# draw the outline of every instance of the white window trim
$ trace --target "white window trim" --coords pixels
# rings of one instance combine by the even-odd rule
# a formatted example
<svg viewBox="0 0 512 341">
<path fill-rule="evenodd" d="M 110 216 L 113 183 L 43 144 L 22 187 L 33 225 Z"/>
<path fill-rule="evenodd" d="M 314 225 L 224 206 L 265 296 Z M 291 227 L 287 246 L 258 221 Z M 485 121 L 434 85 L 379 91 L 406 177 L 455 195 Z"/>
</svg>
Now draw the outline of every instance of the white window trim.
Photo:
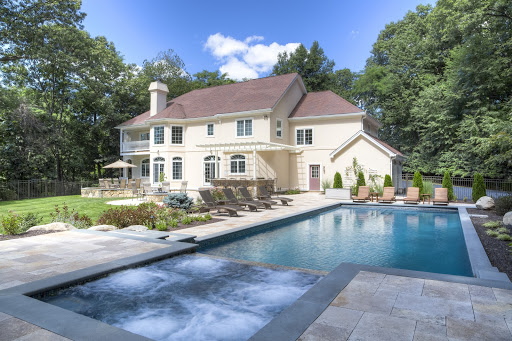
<svg viewBox="0 0 512 341">
<path fill-rule="evenodd" d="M 254 118 L 252 117 L 248 117 L 246 118 L 236 119 L 235 122 L 235 138 L 241 139 L 248 138 L 253 138 L 254 136 L 254 129 L 255 131 L 254 122 Z M 249 137 L 249 135 L 239 136 L 237 134 L 237 130 L 238 122 L 241 121 L 246 121 L 247 120 L 251 120 L 252 122 L 252 133 Z M 245 132 L 245 122 L 244 123 L 244 134 Z"/>
<path fill-rule="evenodd" d="M 159 126 L 154 126 L 151 128 L 150 137 L 151 145 L 154 146 L 165 146 L 165 136 L 166 138 L 165 129 L 165 125 L 157 125 Z M 155 141 L 155 128 L 159 128 L 157 127 L 162 127 L 163 129 L 163 134 L 164 140 L 162 144 L 156 144 Z"/>
<path fill-rule="evenodd" d="M 141 168 L 140 175 L 141 178 L 150 178 L 151 170 L 151 162 L 149 158 L 147 159 L 145 159 L 141 160 L 140 165 Z M 142 169 L 143 161 L 145 161 L 146 160 L 150 161 L 147 164 L 149 169 L 148 170 L 149 175 L 147 176 L 142 176 Z"/>
<path fill-rule="evenodd" d="M 139 141 L 150 141 L 151 139 L 151 133 L 149 132 L 140 132 L 139 135 Z M 142 140 L 142 135 L 147 135 L 145 134 L 149 134 L 149 139 L 145 140 Z M 165 140 L 165 135 L 164 138 Z M 165 133 L 165 130 L 164 131 Z"/>
<path fill-rule="evenodd" d="M 154 177 L 154 167 L 155 163 L 162 164 L 163 162 L 164 168 L 163 173 L 164 173 L 166 178 L 168 178 L 167 166 L 168 160 L 167 158 L 164 158 L 164 161 L 155 161 L 156 157 L 157 158 L 162 156 L 155 156 L 150 164 L 151 164 L 150 169 L 150 174 L 153 185 L 158 185 L 162 183 L 160 181 L 154 182 L 153 183 Z"/>
<path fill-rule="evenodd" d="M 276 138 L 281 139 L 283 139 L 283 131 L 284 133 L 283 120 L 278 118 L 276 120 Z M 281 132 L 281 136 L 278 136 L 277 131 L 278 133 L 277 122 L 281 122 L 281 126 L 280 130 Z"/>
<path fill-rule="evenodd" d="M 213 156 L 211 155 L 216 156 L 212 154 L 211 154 L 204 157 L 202 157 L 202 179 L 203 185 L 208 187 L 212 187 L 214 186 L 210 183 L 207 183 L 203 180 L 205 180 L 205 173 L 204 175 L 205 169 L 205 163 L 213 163 L 215 168 L 216 164 L 215 161 L 211 162 L 212 161 L 205 161 L 204 158 L 206 157 Z M 219 169 L 219 175 L 218 173 L 217 176 L 218 178 L 220 173 L 221 174 L 222 164 L 222 159 L 220 156 L 217 158 L 221 160 L 217 160 Z"/>
<path fill-rule="evenodd" d="M 185 173 L 184 161 L 184 157 L 182 156 L 175 156 L 171 158 L 171 179 L 168 180 L 171 181 L 183 181 L 184 171 Z M 174 174 L 174 163 L 176 162 L 180 162 L 182 166 L 181 178 L 179 179 L 175 179 L 173 178 Z M 177 157 L 181 158 L 181 161 L 174 161 L 174 158 Z"/>
<path fill-rule="evenodd" d="M 228 160 L 229 160 L 228 168 L 229 170 L 229 175 L 233 175 L 235 176 L 237 175 L 242 176 L 247 175 L 247 171 L 248 159 L 247 155 L 243 154 L 232 154 L 234 155 L 230 155 Z M 236 155 L 240 155 L 244 156 L 245 168 L 245 172 L 243 173 L 232 173 L 231 170 L 231 157 Z M 241 160 L 236 160 L 239 161 Z"/>
<path fill-rule="evenodd" d="M 205 127 L 206 133 L 206 137 L 209 138 L 214 138 L 215 136 L 215 123 L 213 122 L 208 122 L 210 123 L 206 123 Z M 208 127 L 209 125 L 213 125 L 213 135 L 208 135 Z"/>
<path fill-rule="evenodd" d="M 169 126 L 169 145 L 174 146 L 184 146 L 185 144 L 185 126 L 183 125 L 173 124 Z M 176 144 L 172 143 L 172 128 L 175 127 L 182 127 L 182 143 L 180 144 Z"/>
<path fill-rule="evenodd" d="M 294 135 L 295 141 L 295 145 L 298 146 L 306 147 L 310 147 L 314 146 L 314 141 L 315 135 L 314 128 L 312 127 L 303 127 L 299 128 L 295 128 L 295 137 Z M 312 133 L 312 144 L 298 144 L 297 137 L 297 131 L 300 130 L 309 130 L 307 129 L 311 129 Z M 304 135 L 304 142 L 305 140 L 305 133 Z"/>
</svg>

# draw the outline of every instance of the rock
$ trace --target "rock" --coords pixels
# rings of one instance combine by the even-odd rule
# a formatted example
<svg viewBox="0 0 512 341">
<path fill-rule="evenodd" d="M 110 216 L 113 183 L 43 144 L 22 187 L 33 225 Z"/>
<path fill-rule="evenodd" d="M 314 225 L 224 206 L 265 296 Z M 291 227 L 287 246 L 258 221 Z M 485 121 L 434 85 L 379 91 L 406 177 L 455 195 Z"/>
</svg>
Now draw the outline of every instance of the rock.
<svg viewBox="0 0 512 341">
<path fill-rule="evenodd" d="M 66 231 L 73 230 L 76 228 L 72 225 L 67 223 L 58 222 L 54 222 L 49 224 L 43 225 L 34 226 L 29 229 L 28 228 L 28 232 L 33 231 Z"/>
<path fill-rule="evenodd" d="M 89 228 L 89 230 L 98 231 L 108 231 L 117 230 L 117 227 L 112 225 L 97 225 Z"/>
<path fill-rule="evenodd" d="M 487 196 L 484 196 L 477 200 L 476 205 L 477 208 L 480 209 L 488 210 L 494 207 L 495 204 L 493 199 L 492 198 Z"/>
<path fill-rule="evenodd" d="M 123 229 L 128 230 L 139 232 L 142 232 L 147 230 L 149 229 L 145 226 L 141 225 L 132 225 Z"/>
<path fill-rule="evenodd" d="M 508 212 L 504 215 L 503 220 L 503 224 L 506 225 L 512 226 L 512 211 Z"/>
</svg>

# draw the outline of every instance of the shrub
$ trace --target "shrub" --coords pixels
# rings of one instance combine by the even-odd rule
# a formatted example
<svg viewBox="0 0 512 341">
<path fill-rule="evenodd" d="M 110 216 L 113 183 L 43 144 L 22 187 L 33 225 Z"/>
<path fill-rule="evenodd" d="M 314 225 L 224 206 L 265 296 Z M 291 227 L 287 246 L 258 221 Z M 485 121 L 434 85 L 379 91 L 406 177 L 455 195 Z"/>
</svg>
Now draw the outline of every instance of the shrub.
<svg viewBox="0 0 512 341">
<path fill-rule="evenodd" d="M 419 189 L 419 193 L 420 195 L 424 193 L 423 184 L 423 182 L 421 174 L 418 170 L 414 174 L 412 187 L 418 187 Z"/>
<path fill-rule="evenodd" d="M 212 215 L 211 217 L 210 213 L 206 213 L 204 216 L 204 217 L 207 221 L 212 219 Z"/>
<path fill-rule="evenodd" d="M 325 193 L 326 189 L 331 188 L 332 188 L 332 184 L 329 179 L 324 179 L 322 182 L 322 188 Z"/>
<path fill-rule="evenodd" d="M 25 231 L 21 231 L 19 221 L 20 223 L 20 219 L 19 216 L 12 211 L 9 211 L 7 215 L 6 216 L 2 216 L 0 223 L 1 223 L 2 233 L 3 234 L 13 235 L 22 233 Z"/>
<path fill-rule="evenodd" d="M 500 227 L 502 228 L 498 228 L 497 231 L 497 232 L 502 233 L 507 233 L 509 232 L 507 228 L 505 227 Z"/>
<path fill-rule="evenodd" d="M 497 231 L 493 230 L 486 230 L 486 234 L 492 237 L 496 237 L 500 234 Z"/>
<path fill-rule="evenodd" d="M 507 212 L 512 211 L 512 196 L 504 196 L 497 198 L 495 201 L 495 210 L 498 215 L 505 215 Z"/>
<path fill-rule="evenodd" d="M 51 218 L 51 222 L 58 222 L 67 223 L 73 225 L 75 228 L 82 229 L 88 228 L 93 225 L 92 219 L 85 215 L 81 215 L 73 209 L 69 212 L 69 208 L 64 202 L 61 210 L 58 205 L 55 205 L 54 212 L 50 214 Z"/>
<path fill-rule="evenodd" d="M 188 216 L 186 216 L 181 219 L 181 223 L 185 225 L 191 224 L 193 220 L 192 217 Z"/>
<path fill-rule="evenodd" d="M 423 193 L 426 194 L 430 194 L 432 196 L 434 191 L 434 187 L 432 182 L 426 181 L 424 181 L 423 184 Z"/>
<path fill-rule="evenodd" d="M 167 206 L 171 208 L 188 209 L 192 206 L 194 201 L 193 198 L 188 197 L 187 194 L 183 193 L 171 193 L 165 197 L 163 201 Z"/>
<path fill-rule="evenodd" d="M 510 235 L 506 234 L 499 234 L 497 237 L 497 239 L 504 241 L 508 241 L 512 240 L 512 237 Z"/>
<path fill-rule="evenodd" d="M 165 221 L 159 221 L 155 223 L 155 226 L 157 230 L 162 231 L 166 231 L 168 229 L 167 222 Z"/>
<path fill-rule="evenodd" d="M 291 190 L 287 190 L 285 193 L 285 195 L 292 195 L 299 194 L 302 192 L 298 189 L 289 189 Z"/>
<path fill-rule="evenodd" d="M 448 199 L 449 201 L 453 201 L 457 199 L 456 198 L 453 192 L 453 187 L 450 174 L 447 170 L 444 174 L 444 176 L 442 182 L 442 187 L 448 189 Z"/>
<path fill-rule="evenodd" d="M 501 227 L 502 225 L 503 224 L 499 221 L 490 221 L 483 224 L 483 227 L 492 229 Z"/>
<path fill-rule="evenodd" d="M 480 198 L 484 196 L 486 196 L 486 190 L 484 180 L 482 175 L 478 173 L 475 173 L 474 178 L 472 190 L 472 198 L 473 202 L 475 202 Z"/>
<path fill-rule="evenodd" d="M 33 213 L 27 213 L 20 216 L 20 222 L 19 222 L 21 230 L 25 231 L 32 227 L 40 224 L 42 220 L 42 217 L 40 217 Z"/>
<path fill-rule="evenodd" d="M 333 188 L 343 188 L 342 178 L 340 173 L 338 172 L 336 172 L 334 177 Z"/>
<path fill-rule="evenodd" d="M 17 196 L 16 192 L 10 189 L 6 188 L 2 188 L 0 191 L 0 201 L 7 201 L 14 200 L 18 197 Z"/>
<path fill-rule="evenodd" d="M 176 219 L 170 219 L 168 222 L 168 223 L 171 228 L 175 228 L 178 227 L 178 220 Z"/>
<path fill-rule="evenodd" d="M 384 185 L 382 186 L 387 187 L 393 187 L 393 185 L 392 180 L 390 175 L 386 174 L 384 180 Z"/>
<path fill-rule="evenodd" d="M 366 186 L 366 182 L 364 177 L 364 173 L 361 171 L 359 171 L 358 174 L 358 178 L 356 183 L 353 187 L 352 185 L 352 190 L 355 195 L 358 195 L 358 192 L 359 186 Z"/>
<path fill-rule="evenodd" d="M 214 200 L 216 201 L 221 200 L 225 200 L 226 198 L 222 190 L 222 188 L 216 188 L 218 187 L 211 189 L 210 190 L 210 191 Z"/>
<path fill-rule="evenodd" d="M 167 208 L 159 206 L 152 202 L 148 203 L 142 203 L 136 207 L 122 206 L 110 209 L 102 213 L 96 224 L 100 224 L 113 225 L 119 228 L 123 228 L 132 225 L 143 225 L 149 228 L 152 228 L 152 221 L 158 221 L 158 214 L 166 214 L 160 211 L 170 211 Z M 173 211 L 169 212 L 169 216 L 172 217 Z M 153 217 L 153 220 L 150 218 Z"/>
</svg>

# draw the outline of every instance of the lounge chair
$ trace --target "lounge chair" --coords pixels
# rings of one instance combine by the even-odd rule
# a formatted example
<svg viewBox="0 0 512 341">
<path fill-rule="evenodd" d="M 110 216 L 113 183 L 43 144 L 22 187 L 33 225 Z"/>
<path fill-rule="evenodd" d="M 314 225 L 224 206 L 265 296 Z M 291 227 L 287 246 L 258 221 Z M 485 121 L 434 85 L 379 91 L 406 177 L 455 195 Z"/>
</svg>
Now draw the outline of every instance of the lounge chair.
<svg viewBox="0 0 512 341">
<path fill-rule="evenodd" d="M 408 187 L 407 190 L 407 194 L 405 198 L 403 199 L 404 203 L 408 203 L 408 202 L 417 204 L 420 202 L 419 193 L 419 188 L 417 187 Z"/>
<path fill-rule="evenodd" d="M 229 216 L 238 216 L 238 215 L 237 211 L 242 210 L 242 208 L 238 206 L 232 205 L 221 205 L 216 202 L 213 198 L 210 191 L 208 190 L 199 190 L 199 193 L 203 201 L 208 208 L 213 209 L 217 209 L 219 214 L 223 211 L 229 214 Z"/>
<path fill-rule="evenodd" d="M 352 196 L 353 203 L 354 202 L 365 202 L 370 200 L 369 190 L 369 186 L 359 186 L 358 191 L 358 195 L 356 196 Z"/>
<path fill-rule="evenodd" d="M 293 201 L 293 199 L 284 197 L 274 197 L 272 198 L 270 194 L 268 192 L 265 186 L 260 186 L 258 187 L 260 194 L 258 197 L 259 200 L 273 200 L 271 199 L 280 200 L 283 206 L 284 205 L 288 205 L 288 201 L 289 202 Z"/>
<path fill-rule="evenodd" d="M 379 200 L 379 202 L 384 202 L 388 203 L 395 202 L 396 200 L 394 192 L 395 192 L 395 188 L 393 187 L 384 187 L 382 196 Z"/>
<path fill-rule="evenodd" d="M 433 204 L 442 204 L 447 205 L 449 204 L 448 197 L 448 189 L 446 188 L 435 188 L 435 195 L 433 199 L 432 198 Z"/>
<path fill-rule="evenodd" d="M 277 202 L 270 200 L 254 200 L 246 187 L 239 187 L 238 189 L 241 195 L 244 197 L 245 201 L 249 202 L 260 203 L 264 205 L 265 207 L 265 209 L 270 209 L 272 204 L 277 204 Z"/>
<path fill-rule="evenodd" d="M 170 182 L 166 181 L 165 181 L 161 183 L 162 187 L 160 188 L 162 188 L 162 192 L 170 192 Z"/>
<path fill-rule="evenodd" d="M 258 204 L 254 202 L 240 201 L 238 200 L 233 192 L 230 188 L 224 188 L 223 191 L 224 194 L 231 204 L 236 205 L 243 207 L 248 207 L 250 211 L 257 211 L 258 205 Z M 263 204 L 260 205 L 263 206 Z"/>
</svg>

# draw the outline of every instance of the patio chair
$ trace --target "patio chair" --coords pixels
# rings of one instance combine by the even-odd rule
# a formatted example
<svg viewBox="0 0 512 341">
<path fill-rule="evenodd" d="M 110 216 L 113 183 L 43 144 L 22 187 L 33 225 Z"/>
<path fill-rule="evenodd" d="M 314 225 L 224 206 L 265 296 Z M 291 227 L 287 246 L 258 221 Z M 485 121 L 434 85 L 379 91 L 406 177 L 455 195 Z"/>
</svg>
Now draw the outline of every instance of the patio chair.
<svg viewBox="0 0 512 341">
<path fill-rule="evenodd" d="M 105 186 L 104 181 L 104 180 L 105 179 L 101 178 L 97 181 L 99 181 L 99 187 L 101 188 Z"/>
<path fill-rule="evenodd" d="M 148 182 L 141 185 L 143 185 L 142 196 L 144 197 L 153 192 L 151 185 L 152 184 Z"/>
<path fill-rule="evenodd" d="M 284 197 L 274 197 L 272 198 L 271 196 L 268 192 L 266 186 L 260 186 L 258 187 L 260 195 L 257 198 L 260 200 L 272 200 L 270 199 L 280 200 L 283 206 L 284 205 L 288 205 L 288 201 L 289 202 L 293 201 L 293 199 Z"/>
<path fill-rule="evenodd" d="M 139 188 L 140 188 L 141 180 L 141 178 L 136 178 L 135 181 L 136 187 Z"/>
<path fill-rule="evenodd" d="M 250 211 L 255 211 L 256 213 L 258 206 L 258 204 L 254 202 L 240 201 L 237 198 L 233 192 L 230 188 L 224 188 L 223 191 L 224 194 L 231 204 L 236 205 L 243 207 L 248 207 Z M 262 203 L 260 206 L 264 206 Z"/>
<path fill-rule="evenodd" d="M 162 192 L 170 192 L 170 183 L 171 182 L 165 181 L 161 183 L 162 185 Z"/>
<path fill-rule="evenodd" d="M 119 180 L 118 178 L 114 178 L 111 187 L 115 188 L 119 188 Z"/>
<path fill-rule="evenodd" d="M 123 190 L 126 189 L 127 180 L 125 179 L 121 179 L 120 183 L 119 188 Z"/>
<path fill-rule="evenodd" d="M 407 194 L 405 198 L 403 199 L 404 203 L 414 203 L 418 204 L 420 202 L 419 193 L 419 188 L 417 187 L 408 187 L 407 190 Z"/>
<path fill-rule="evenodd" d="M 265 209 L 270 209 L 272 204 L 277 204 L 277 202 L 270 200 L 254 200 L 246 187 L 239 187 L 238 190 L 243 197 L 244 197 L 245 201 L 249 202 L 262 203 L 265 207 Z"/>
<path fill-rule="evenodd" d="M 393 187 L 384 187 L 382 196 L 379 200 L 379 202 L 383 202 L 390 203 L 397 201 L 396 200 L 394 192 L 395 192 L 395 188 Z"/>
<path fill-rule="evenodd" d="M 232 205 L 221 205 L 216 202 L 213 198 L 210 191 L 208 190 L 199 190 L 199 193 L 203 201 L 208 208 L 213 209 L 217 209 L 219 213 L 224 212 L 229 214 L 229 216 L 238 216 L 238 215 L 237 211 L 242 210 L 242 208 L 238 206 Z"/>
<path fill-rule="evenodd" d="M 110 180 L 106 179 L 104 181 L 104 186 L 106 189 L 110 189 L 111 187 L 111 185 Z"/>
<path fill-rule="evenodd" d="M 365 202 L 370 200 L 369 190 L 369 186 L 359 186 L 358 191 L 358 195 L 356 196 L 352 196 L 353 203 L 354 202 Z"/>
<path fill-rule="evenodd" d="M 181 193 L 185 193 L 186 195 L 186 192 L 188 181 L 182 181 L 181 184 L 181 186 L 179 190 L 177 189 L 172 189 L 169 191 L 179 191 Z"/>
<path fill-rule="evenodd" d="M 448 197 L 448 189 L 446 188 L 435 188 L 435 195 L 433 199 L 432 198 L 433 204 L 442 204 L 447 205 L 449 204 Z"/>
<path fill-rule="evenodd" d="M 137 187 L 135 182 L 132 182 L 131 185 L 132 191 L 132 195 L 134 198 L 135 196 L 138 201 L 140 197 L 142 200 L 142 191 Z"/>
</svg>

